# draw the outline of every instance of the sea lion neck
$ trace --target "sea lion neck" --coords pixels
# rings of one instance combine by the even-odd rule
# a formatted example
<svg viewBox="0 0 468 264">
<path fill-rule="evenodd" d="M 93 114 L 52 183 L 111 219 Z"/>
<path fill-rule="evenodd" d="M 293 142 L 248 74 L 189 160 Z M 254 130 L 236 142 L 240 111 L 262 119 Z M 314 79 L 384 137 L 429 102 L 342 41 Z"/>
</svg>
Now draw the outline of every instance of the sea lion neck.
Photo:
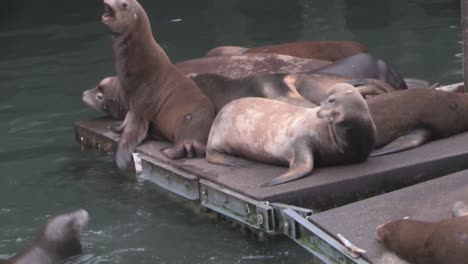
<svg viewBox="0 0 468 264">
<path fill-rule="evenodd" d="M 113 35 L 112 39 L 115 58 L 116 70 L 122 85 L 122 88 L 127 91 L 136 88 L 132 84 L 134 79 L 145 79 L 141 76 L 151 76 L 156 79 L 161 80 L 168 68 L 172 65 L 170 60 L 162 48 L 158 45 L 153 36 L 148 18 L 145 12 L 142 10 L 136 13 L 136 25 L 129 31 L 119 35 Z"/>
</svg>

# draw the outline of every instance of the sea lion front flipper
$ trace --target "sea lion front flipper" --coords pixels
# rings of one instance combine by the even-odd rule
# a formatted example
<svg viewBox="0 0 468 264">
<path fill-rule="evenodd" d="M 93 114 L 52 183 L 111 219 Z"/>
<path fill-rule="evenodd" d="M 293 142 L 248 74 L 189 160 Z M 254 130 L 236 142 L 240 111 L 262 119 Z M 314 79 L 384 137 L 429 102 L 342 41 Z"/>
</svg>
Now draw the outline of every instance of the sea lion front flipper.
<svg viewBox="0 0 468 264">
<path fill-rule="evenodd" d="M 110 125 L 110 130 L 115 133 L 117 134 L 121 134 L 123 131 L 124 130 L 123 121 L 118 121 L 114 122 L 114 123 Z"/>
<path fill-rule="evenodd" d="M 372 157 L 384 155 L 403 151 L 418 147 L 431 140 L 431 134 L 429 130 L 425 129 L 416 129 L 396 139 L 384 146 L 371 152 L 370 157 Z"/>
<path fill-rule="evenodd" d="M 459 201 L 455 202 L 452 208 L 452 213 L 454 217 L 457 217 L 464 216 L 468 215 L 468 206 L 462 201 Z"/>
<path fill-rule="evenodd" d="M 113 123 L 110 127 L 110 130 L 117 134 L 122 134 L 122 133 L 124 130 L 127 123 L 129 123 L 129 122 L 131 118 L 130 112 L 127 112 L 127 113 L 123 121 L 117 121 Z"/>
<path fill-rule="evenodd" d="M 393 90 L 391 87 L 383 82 L 377 82 L 373 80 L 365 79 L 352 79 L 344 82 L 352 85 L 358 89 L 358 90 L 364 98 L 366 98 L 389 92 L 387 91 L 389 90 Z"/>
<path fill-rule="evenodd" d="M 311 173 L 314 167 L 314 162 L 313 153 L 312 149 L 306 144 L 300 145 L 296 149 L 294 155 L 293 161 L 291 163 L 289 170 L 281 176 L 275 178 L 271 181 L 260 186 L 263 187 L 268 187 L 281 184 L 299 179 L 304 177 Z"/>
<path fill-rule="evenodd" d="M 218 151 L 212 149 L 207 151 L 206 156 L 207 161 L 211 163 L 216 164 L 227 166 L 236 167 L 246 167 L 252 163 L 248 161 L 247 160 L 228 155 L 225 154 Z"/>
<path fill-rule="evenodd" d="M 133 114 L 129 112 L 126 118 L 126 122 L 128 119 L 128 125 L 126 125 L 118 143 L 116 155 L 116 162 L 119 168 L 123 170 L 127 169 L 132 157 L 132 153 L 134 152 L 136 147 L 146 138 L 148 131 L 149 125 L 149 121 L 138 118 Z"/>
</svg>

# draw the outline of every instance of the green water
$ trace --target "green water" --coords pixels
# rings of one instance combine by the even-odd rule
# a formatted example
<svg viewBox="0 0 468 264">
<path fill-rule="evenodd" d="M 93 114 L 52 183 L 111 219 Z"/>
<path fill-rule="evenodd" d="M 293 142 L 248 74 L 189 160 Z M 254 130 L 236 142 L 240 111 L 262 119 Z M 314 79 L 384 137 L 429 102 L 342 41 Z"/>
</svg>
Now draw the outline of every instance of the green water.
<svg viewBox="0 0 468 264">
<path fill-rule="evenodd" d="M 38 229 L 50 216 L 78 208 L 85 208 L 91 215 L 92 219 L 82 238 L 86 254 L 71 262 L 76 263 L 313 263 L 306 252 L 285 238 L 258 241 L 225 223 L 213 220 L 185 206 L 186 202 L 150 184 L 126 180 L 116 170 L 112 157 L 91 151 L 82 151 L 74 141 L 72 121 L 100 115 L 82 104 L 80 96 L 83 90 L 93 87 L 102 77 L 113 74 L 112 57 L 108 32 L 100 22 L 102 6 L 101 1 L 55 0 L 44 1 L 4 0 L 0 9 L 0 256 L 9 256 L 33 239 Z M 352 39 L 368 45 L 373 52 L 398 68 L 404 76 L 426 79 L 431 82 L 450 83 L 462 80 L 458 0 L 222 0 L 147 0 L 142 2 L 150 17 L 157 40 L 174 62 L 200 56 L 210 48 L 220 45 L 243 45 L 248 46 L 299 40 L 329 40 Z"/>
</svg>

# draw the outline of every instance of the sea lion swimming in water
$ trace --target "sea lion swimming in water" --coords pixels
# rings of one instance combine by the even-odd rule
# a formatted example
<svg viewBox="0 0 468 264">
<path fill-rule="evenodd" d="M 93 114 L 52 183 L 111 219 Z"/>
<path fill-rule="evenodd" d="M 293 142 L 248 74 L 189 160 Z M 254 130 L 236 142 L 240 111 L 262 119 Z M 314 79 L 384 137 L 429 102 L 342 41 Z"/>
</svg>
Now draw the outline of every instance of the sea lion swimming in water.
<svg viewBox="0 0 468 264">
<path fill-rule="evenodd" d="M 311 59 L 315 59 L 334 62 L 335 61 L 346 57 L 360 53 L 364 53 L 368 51 L 367 47 L 357 42 L 351 41 L 305 41 L 301 42 L 295 42 L 272 45 L 249 48 L 234 46 L 221 46 L 208 51 L 204 57 L 247 54 L 264 53 L 275 54 L 279 54 Z"/>
<path fill-rule="evenodd" d="M 104 0 L 104 13 L 101 20 L 110 30 L 112 34 L 112 41 L 117 75 L 129 106 L 129 110 L 121 126 L 113 129 L 118 132 L 123 131 L 117 147 L 116 162 L 119 168 L 124 169 L 128 167 L 132 153 L 139 144 L 146 138 L 150 123 L 168 140 L 174 143 L 172 147 L 162 150 L 163 154 L 170 159 L 189 158 L 204 156 L 206 143 L 211 124 L 214 118 L 214 108 L 210 101 L 200 90 L 193 81 L 172 64 L 166 54 L 154 39 L 147 14 L 140 4 L 135 0 Z"/>
<path fill-rule="evenodd" d="M 429 222 L 407 219 L 392 221 L 377 227 L 377 235 L 380 240 L 384 242 L 387 247 L 401 257 L 415 264 L 431 264 L 466 263 L 468 259 L 468 218 L 466 206 L 461 208 L 456 208 L 454 204 L 454 211 L 462 210 L 464 212 L 454 213 L 462 216 L 460 216 L 435 222 Z"/>
<path fill-rule="evenodd" d="M 322 102 L 320 107 L 312 108 L 300 107 L 277 101 L 260 98 L 245 98 L 233 101 L 225 106 L 218 114 L 212 126 L 208 141 L 206 158 L 208 162 L 230 166 L 245 166 L 249 163 L 239 157 L 277 165 L 289 165 L 290 169 L 284 174 L 263 185 L 271 186 L 288 182 L 304 177 L 312 172 L 313 168 L 317 166 L 330 166 L 364 161 L 373 148 L 376 135 L 376 130 L 365 101 L 356 89 L 348 84 L 337 84 L 331 90 L 326 100 Z"/>
<path fill-rule="evenodd" d="M 42 228 L 37 238 L 32 244 L 25 248 L 9 259 L 4 260 L 0 260 L 0 264 L 58 264 L 68 258 L 82 253 L 82 248 L 80 240 L 80 234 L 89 221 L 89 214 L 83 209 L 77 211 L 60 215 L 53 218 Z"/>
</svg>

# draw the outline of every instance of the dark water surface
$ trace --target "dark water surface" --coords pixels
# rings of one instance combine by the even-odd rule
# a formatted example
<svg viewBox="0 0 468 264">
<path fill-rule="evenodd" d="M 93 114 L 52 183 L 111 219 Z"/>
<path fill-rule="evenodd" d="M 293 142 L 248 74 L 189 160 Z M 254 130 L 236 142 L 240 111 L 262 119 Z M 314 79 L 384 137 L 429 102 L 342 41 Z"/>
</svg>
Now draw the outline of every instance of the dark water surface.
<svg viewBox="0 0 468 264">
<path fill-rule="evenodd" d="M 0 9 L 0 256 L 11 255 L 33 238 L 41 225 L 52 215 L 82 207 L 90 212 L 92 219 L 83 236 L 86 254 L 71 262 L 76 263 L 312 263 L 306 252 L 285 238 L 258 241 L 225 223 L 214 221 L 184 205 L 184 201 L 148 184 L 126 180 L 116 170 L 111 157 L 90 151 L 82 152 L 79 145 L 74 142 L 72 121 L 100 115 L 81 103 L 80 94 L 97 83 L 102 77 L 113 74 L 112 57 L 108 32 L 100 22 L 101 1 L 57 0 L 42 1 L 4 0 Z M 330 40 L 353 39 L 368 45 L 374 53 L 384 58 L 400 70 L 404 76 L 426 79 L 432 82 L 448 83 L 461 81 L 460 18 L 459 0 L 218 0 L 141 0 L 152 22 L 156 38 L 174 62 L 200 56 L 209 49 L 219 45 L 243 45 L 248 46 L 299 40 Z"/>
</svg>

